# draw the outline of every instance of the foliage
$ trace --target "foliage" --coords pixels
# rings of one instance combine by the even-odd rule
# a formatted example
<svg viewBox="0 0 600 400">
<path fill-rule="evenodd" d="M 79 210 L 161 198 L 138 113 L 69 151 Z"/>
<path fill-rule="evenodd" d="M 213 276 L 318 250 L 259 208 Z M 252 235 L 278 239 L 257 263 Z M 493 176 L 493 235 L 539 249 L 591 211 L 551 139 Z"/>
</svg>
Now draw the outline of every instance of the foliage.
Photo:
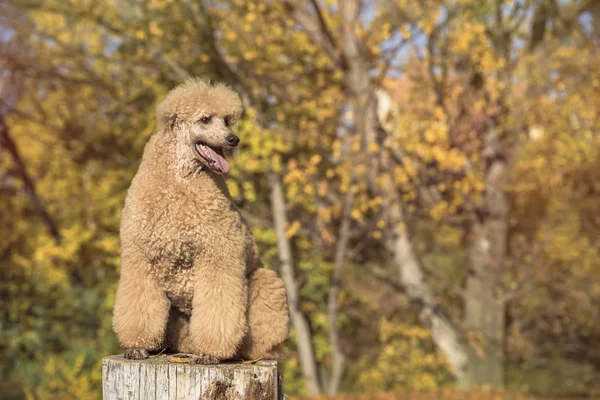
<svg viewBox="0 0 600 400">
<path fill-rule="evenodd" d="M 100 360 L 98 360 L 99 353 L 93 352 L 88 355 L 84 348 L 73 346 L 72 354 L 57 356 L 53 355 L 44 362 L 42 371 L 30 371 L 29 379 L 40 376 L 42 380 L 35 382 L 27 382 L 26 386 L 33 388 L 26 391 L 27 399 L 92 399 L 101 397 L 98 391 L 102 381 Z"/>
<path fill-rule="evenodd" d="M 382 318 L 379 325 L 380 337 L 380 349 L 376 361 L 366 360 L 361 365 L 365 372 L 360 377 L 359 387 L 366 392 L 394 391 L 405 389 L 420 391 L 430 391 L 438 389 L 451 383 L 452 379 L 445 361 L 436 353 L 428 330 L 418 327 L 390 322 Z"/>
</svg>

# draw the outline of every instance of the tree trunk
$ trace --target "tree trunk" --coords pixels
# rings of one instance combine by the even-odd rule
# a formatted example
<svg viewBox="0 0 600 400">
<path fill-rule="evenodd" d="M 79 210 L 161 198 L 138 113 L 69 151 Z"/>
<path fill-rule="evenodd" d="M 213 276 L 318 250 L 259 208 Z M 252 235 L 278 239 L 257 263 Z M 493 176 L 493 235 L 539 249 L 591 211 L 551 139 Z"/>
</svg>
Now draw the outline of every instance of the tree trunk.
<svg viewBox="0 0 600 400">
<path fill-rule="evenodd" d="M 465 381 L 468 358 L 468 350 L 464 343 L 462 333 L 452 323 L 435 302 L 431 290 L 419 261 L 413 249 L 407 229 L 399 226 L 403 220 L 402 211 L 398 205 L 392 205 L 391 210 L 391 215 L 395 224 L 392 234 L 386 241 L 387 248 L 393 255 L 393 261 L 405 290 L 406 294 L 418 310 L 418 316 L 421 323 L 431 329 L 433 341 L 446 358 L 454 375 L 459 383 Z"/>
<path fill-rule="evenodd" d="M 350 228 L 351 222 L 350 213 L 354 196 L 350 190 L 346 195 L 344 202 L 336 250 L 334 268 L 332 273 L 331 286 L 328 297 L 328 335 L 332 350 L 332 360 L 333 364 L 331 376 L 328 382 L 328 395 L 336 395 L 338 391 L 345 371 L 346 359 L 345 355 L 341 347 L 339 329 L 337 323 L 339 312 L 338 298 L 346 257 L 350 235 Z"/>
<path fill-rule="evenodd" d="M 136 399 L 153 399 L 160 400 L 177 399 L 186 400 L 207 399 L 232 400 L 253 399 L 278 400 L 283 398 L 276 361 L 262 361 L 249 365 L 232 363 L 213 365 L 198 365 L 168 361 L 168 357 L 157 357 L 144 360 L 128 360 L 120 356 L 111 356 L 102 359 L 103 400 Z"/>
<path fill-rule="evenodd" d="M 322 392 L 318 377 L 317 368 L 312 345 L 310 328 L 305 316 L 301 312 L 299 304 L 299 295 L 294 272 L 291 246 L 285 232 L 287 222 L 285 198 L 281 182 L 281 176 L 272 173 L 269 177 L 269 182 L 271 189 L 271 203 L 277 240 L 278 252 L 281 264 L 281 270 L 287 293 L 291 320 L 297 335 L 297 344 L 300 364 L 306 387 L 308 396 L 316 396 Z"/>
<path fill-rule="evenodd" d="M 492 293 L 495 287 L 476 277 L 469 277 L 467 285 L 468 297 L 466 303 L 466 310 L 465 315 L 469 341 L 468 364 L 467 372 L 463 380 L 458 382 L 460 386 L 467 388 L 489 385 L 495 388 L 501 388 L 504 384 L 504 336 L 505 314 L 503 302 L 496 299 Z"/>
<path fill-rule="evenodd" d="M 467 283 L 467 295 L 465 311 L 465 321 L 470 345 L 468 375 L 462 386 L 472 386 L 489 385 L 500 388 L 504 385 L 505 306 L 503 301 L 498 298 L 497 291 L 500 286 L 507 248 L 508 216 L 508 202 L 504 187 L 507 180 L 507 165 L 501 151 L 496 129 L 488 129 L 485 135 L 485 146 L 484 153 L 488 158 L 485 179 L 485 191 L 482 209 L 476 215 L 472 215 L 471 242 L 469 251 L 470 273 Z"/>
</svg>

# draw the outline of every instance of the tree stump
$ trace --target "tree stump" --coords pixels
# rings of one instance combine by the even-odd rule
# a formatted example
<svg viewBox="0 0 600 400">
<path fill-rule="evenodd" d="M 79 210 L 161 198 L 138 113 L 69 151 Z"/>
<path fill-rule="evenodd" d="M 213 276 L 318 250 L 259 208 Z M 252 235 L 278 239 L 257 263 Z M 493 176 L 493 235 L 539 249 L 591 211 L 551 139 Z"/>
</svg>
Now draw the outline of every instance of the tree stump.
<svg viewBox="0 0 600 400">
<path fill-rule="evenodd" d="M 280 400 L 282 397 L 280 380 L 276 361 L 259 361 L 254 364 L 228 363 L 213 365 L 198 365 L 169 361 L 169 357 L 161 356 L 152 357 L 145 360 L 127 360 L 121 355 L 107 357 L 103 359 L 103 400 L 133 399 L 138 400 L 195 400 L 199 399 L 216 400 L 240 400 L 245 399 L 268 400 Z"/>
</svg>

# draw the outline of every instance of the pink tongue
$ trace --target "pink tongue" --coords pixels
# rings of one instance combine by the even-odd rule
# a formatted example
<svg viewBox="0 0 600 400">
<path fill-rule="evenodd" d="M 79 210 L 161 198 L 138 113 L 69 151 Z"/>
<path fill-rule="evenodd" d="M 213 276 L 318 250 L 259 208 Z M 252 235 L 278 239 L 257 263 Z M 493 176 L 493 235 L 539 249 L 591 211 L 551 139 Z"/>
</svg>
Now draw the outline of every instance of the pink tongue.
<svg viewBox="0 0 600 400">
<path fill-rule="evenodd" d="M 211 148 L 208 146 L 204 146 L 204 149 L 207 156 L 211 159 L 215 161 L 218 166 L 218 168 L 221 172 L 226 173 L 229 171 L 230 167 L 229 163 L 220 155 Z"/>
</svg>

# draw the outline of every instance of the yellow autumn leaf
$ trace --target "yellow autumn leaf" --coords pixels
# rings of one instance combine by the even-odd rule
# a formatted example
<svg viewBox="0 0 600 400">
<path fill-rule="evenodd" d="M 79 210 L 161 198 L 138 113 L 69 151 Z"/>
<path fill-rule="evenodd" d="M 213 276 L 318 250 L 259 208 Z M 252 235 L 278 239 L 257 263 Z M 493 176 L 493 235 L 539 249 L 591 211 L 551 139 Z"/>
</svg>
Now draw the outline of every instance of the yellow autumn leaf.
<svg viewBox="0 0 600 400">
<path fill-rule="evenodd" d="M 160 37 L 163 36 L 163 30 L 159 28 L 158 23 L 155 21 L 151 21 L 149 25 L 149 30 L 152 35 Z"/>
<path fill-rule="evenodd" d="M 300 229 L 301 225 L 299 221 L 295 221 L 290 225 L 288 226 L 285 232 L 286 237 L 289 238 L 293 237 L 298 231 Z"/>
</svg>

